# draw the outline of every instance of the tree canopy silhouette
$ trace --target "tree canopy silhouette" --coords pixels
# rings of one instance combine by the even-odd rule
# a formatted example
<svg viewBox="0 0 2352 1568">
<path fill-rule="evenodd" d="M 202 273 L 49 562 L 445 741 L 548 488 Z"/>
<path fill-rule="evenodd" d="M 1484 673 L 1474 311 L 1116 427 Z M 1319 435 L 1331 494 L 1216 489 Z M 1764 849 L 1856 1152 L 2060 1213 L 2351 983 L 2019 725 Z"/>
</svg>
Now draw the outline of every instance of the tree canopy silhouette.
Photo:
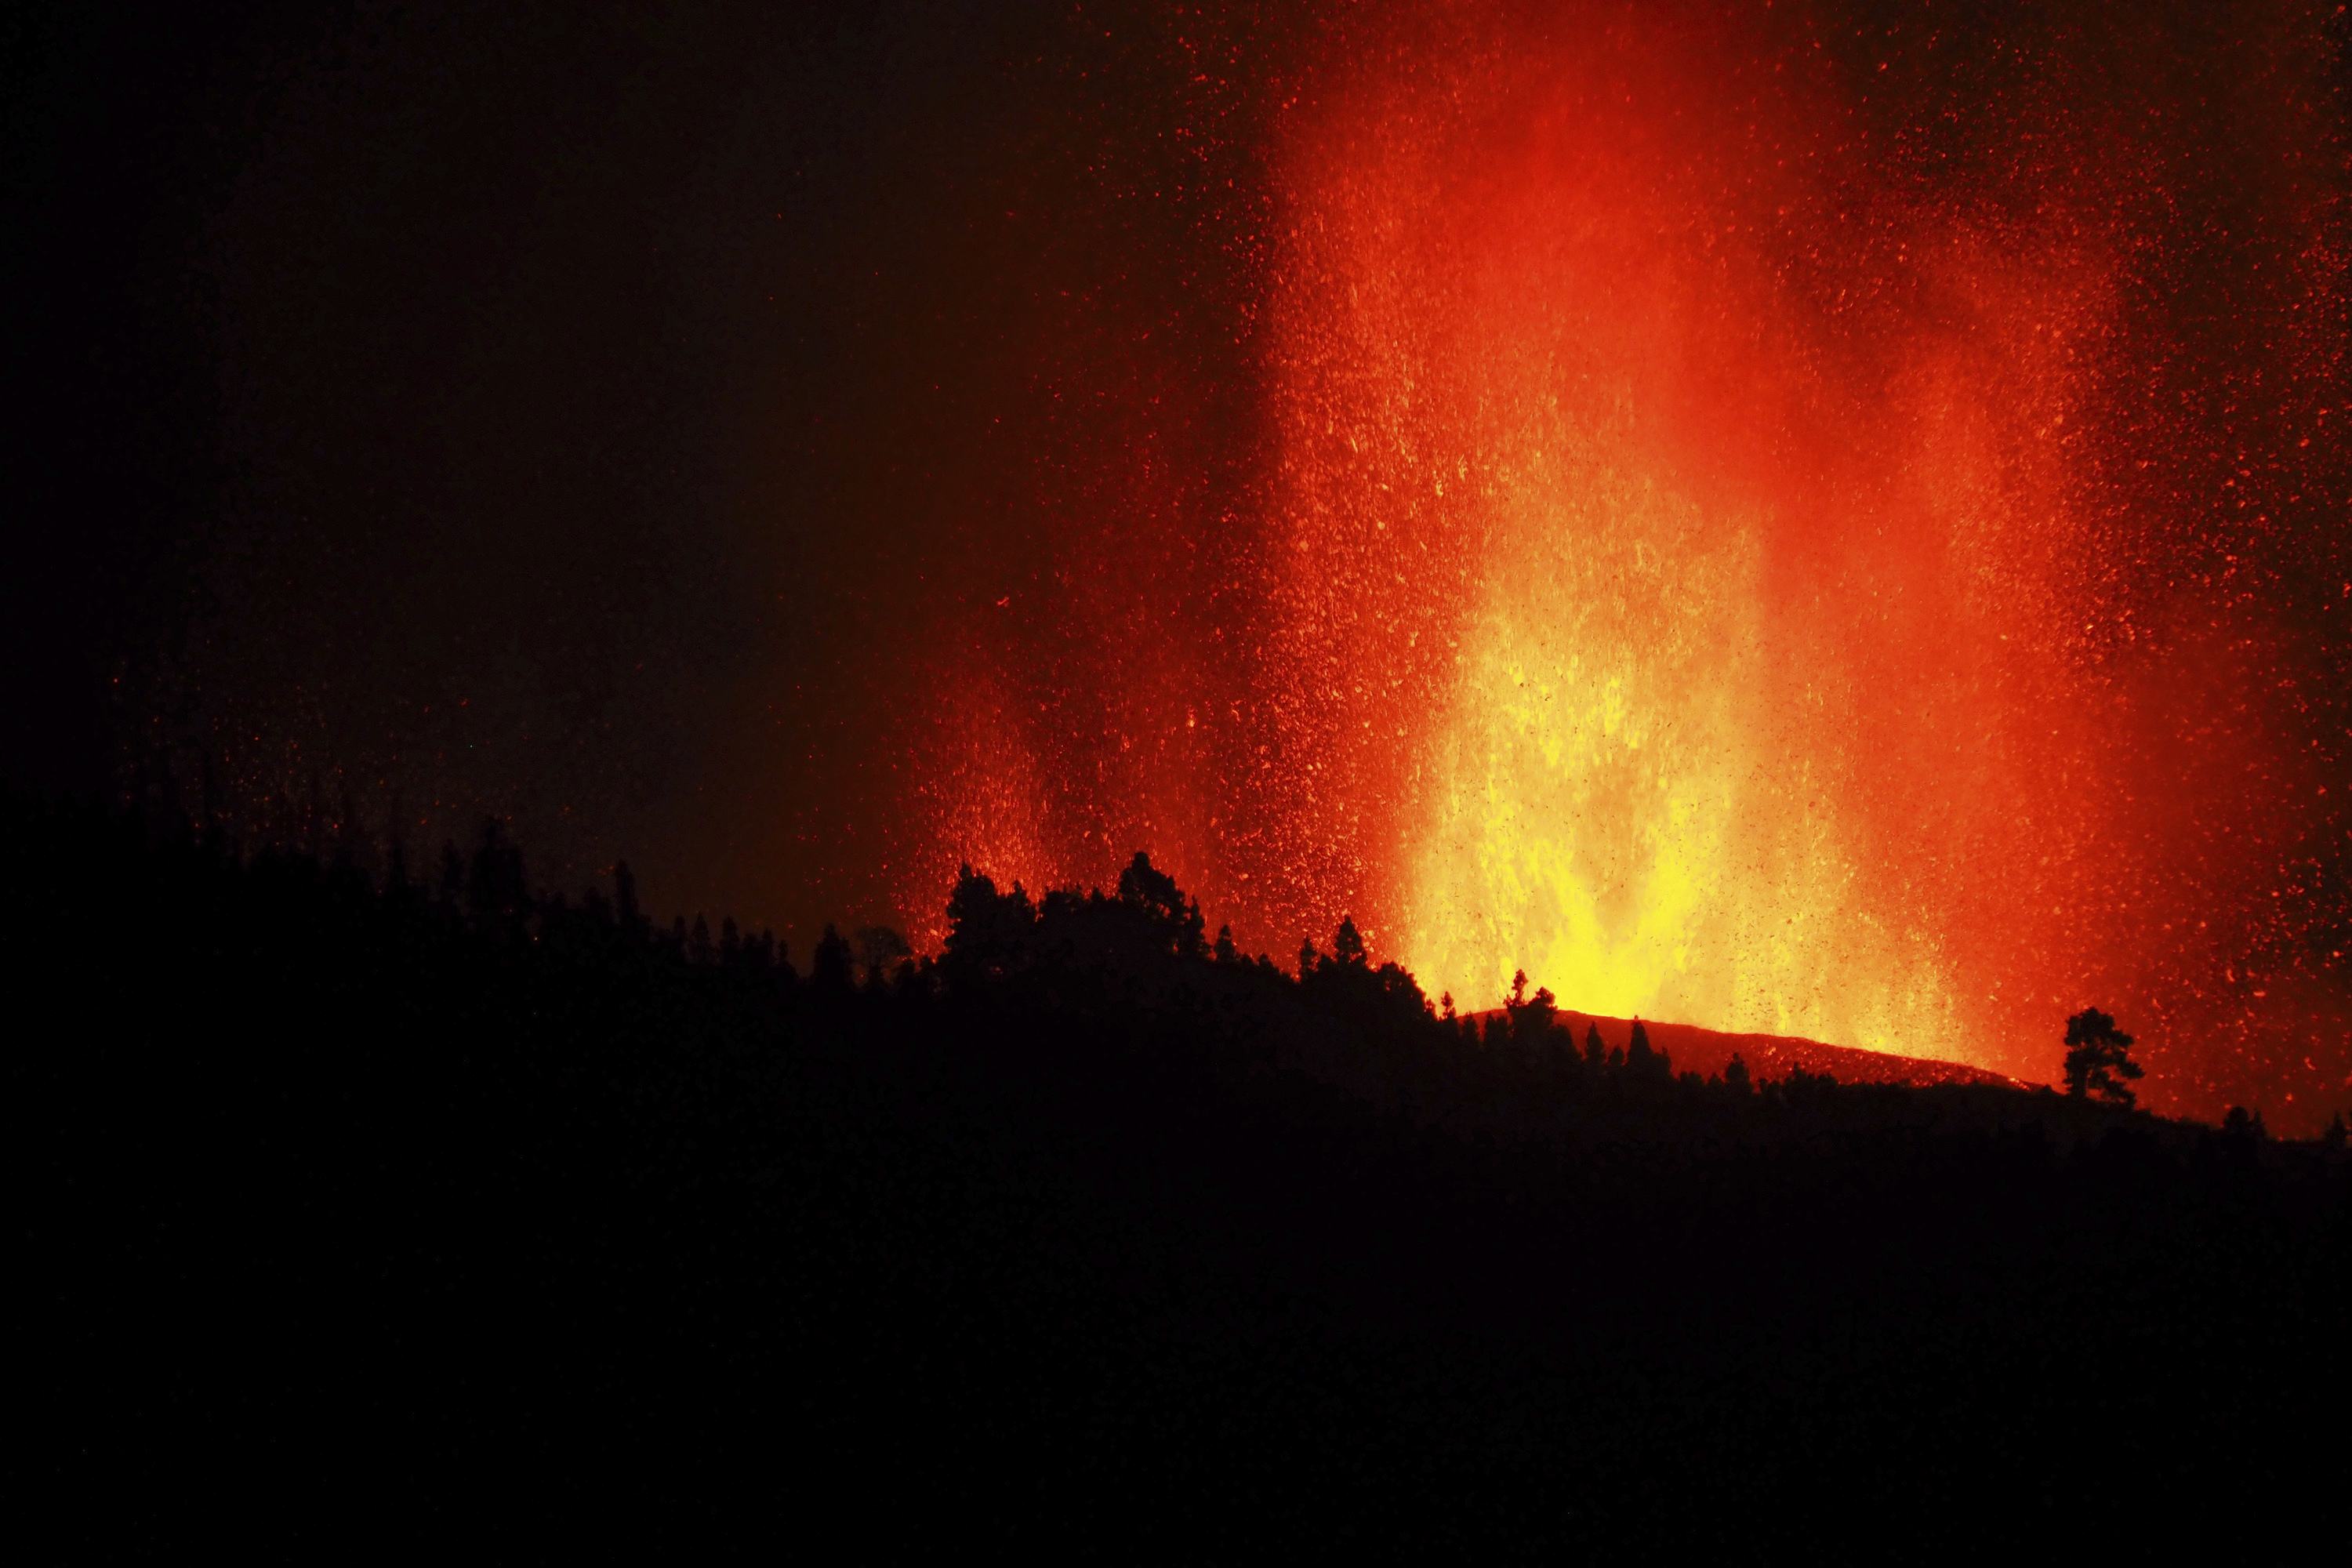
<svg viewBox="0 0 2352 1568">
<path fill-rule="evenodd" d="M 2063 1063 L 2067 1093 L 2077 1100 L 2091 1095 L 2128 1109 L 2136 1103 L 2136 1093 L 2122 1080 L 2139 1080 L 2145 1070 L 2128 1057 L 2134 1037 L 2119 1031 L 2113 1017 L 2094 1007 L 2069 1018 L 2065 1037 L 2068 1049 Z"/>
<path fill-rule="evenodd" d="M 0 892 L 21 970 L 65 996 L 106 996 L 69 1037 L 10 1058 L 37 1175 L 20 1240 L 42 1354 L 33 1415 L 75 1487 L 158 1521 L 192 1497 L 322 1498 L 341 1520 L 457 1495 L 447 1478 L 553 1473 L 543 1519 L 576 1507 L 580 1486 L 643 1483 L 674 1530 L 677 1499 L 734 1473 L 761 1498 L 926 1489 L 1035 1531 L 1064 1516 L 1035 1478 L 1070 1476 L 1138 1517 L 1188 1520 L 1200 1497 L 1267 1499 L 1293 1513 L 1286 1543 L 1551 1548 L 1559 1527 L 1633 1551 L 1683 1531 L 1695 1437 L 1738 1458 L 1707 1493 L 1744 1524 L 1828 1475 L 1942 1518 L 1955 1473 L 2029 1511 L 2084 1429 L 2114 1431 L 2119 1458 L 2179 1488 L 2316 1494 L 2332 1451 L 2283 1436 L 2318 1425 L 2278 1401 L 2332 1391 L 2346 1195 L 2344 1139 L 2270 1142 L 2252 1111 L 2215 1131 L 2105 1104 L 2087 1058 L 2078 1098 L 1992 1085 L 1842 1085 L 1823 1074 L 1674 1079 L 1644 1026 L 1618 1051 L 1524 980 L 1496 1012 L 1447 1020 L 1350 920 L 1297 973 L 1201 937 L 1198 906 L 1140 855 L 1111 892 L 1008 890 L 966 868 L 937 958 L 906 957 L 877 929 L 825 931 L 808 977 L 731 920 L 647 921 L 626 866 L 576 900 L 525 887 L 520 853 L 496 833 L 437 889 L 366 873 L 361 854 L 237 847 L 198 831 L 144 844 L 103 823 L 0 823 Z M 2086 1319 L 2108 1325 L 2123 1365 L 2202 1355 L 2163 1392 L 2049 1375 L 2046 1350 Z M 1256 1523 L 1239 1515 L 1177 1543 L 1213 1558 Z M 1879 1439 L 1930 1406 L 1941 1454 Z M 2280 1434 L 2214 1460 L 2202 1434 Z M 2103 1016 L 2090 1043 L 2129 1058 Z M 1302 1438 L 1330 1461 L 1299 1470 Z"/>
</svg>

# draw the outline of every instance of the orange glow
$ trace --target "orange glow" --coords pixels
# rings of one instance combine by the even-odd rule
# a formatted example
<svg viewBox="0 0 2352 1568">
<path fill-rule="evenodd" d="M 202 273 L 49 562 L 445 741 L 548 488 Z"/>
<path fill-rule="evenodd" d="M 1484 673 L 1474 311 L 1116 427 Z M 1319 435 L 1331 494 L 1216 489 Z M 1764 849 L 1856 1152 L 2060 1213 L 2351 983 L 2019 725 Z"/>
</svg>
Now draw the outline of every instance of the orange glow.
<svg viewBox="0 0 2352 1568">
<path fill-rule="evenodd" d="M 1616 37 L 1607 48 L 1367 82 L 1301 142 L 1277 298 L 1282 512 L 1297 558 L 1286 632 L 1301 662 L 1347 673 L 1328 739 L 1365 802 L 1393 801 L 1395 947 L 1428 986 L 1488 1006 L 1522 966 L 1578 1006 L 1934 1055 L 1966 1056 L 2001 1007 L 1976 979 L 2065 911 L 1973 910 L 1967 878 L 2099 804 L 2046 799 L 2041 736 L 2084 717 L 2052 666 L 2062 601 L 2080 590 L 2084 535 L 2069 507 L 2065 421 L 2102 322 L 2106 282 L 2095 230 L 2059 216 L 2007 226 L 1989 214 L 1915 211 L 1784 151 L 1811 140 L 1782 102 L 1738 95 L 1732 72 Z"/>
<path fill-rule="evenodd" d="M 2066 1016 L 2094 1003 L 2130 1017 L 2158 1106 L 2205 1110 L 2266 1081 L 2341 1098 L 2348 1078 L 2336 868 L 2347 836 L 2325 787 L 2342 735 L 2319 694 L 2341 640 L 2312 584 L 2341 578 L 2342 493 L 2326 419 L 2343 376 L 2339 222 L 2288 175 L 2229 190 L 2278 237 L 2249 250 L 2188 174 L 2217 134 L 2172 115 L 2171 42 L 2136 36 L 2102 102 L 2074 95 L 2063 40 L 2029 61 L 1966 31 L 1907 38 L 1907 77 L 1822 47 L 1814 17 L 1462 5 L 1333 26 L 1270 93 L 1263 224 L 1210 242 L 1255 284 L 1221 347 L 1145 360 L 1141 337 L 1052 388 L 1055 408 L 1092 398 L 1091 434 L 1059 426 L 1038 509 L 1059 544 L 1059 585 L 992 653 L 1002 700 L 948 679 L 937 842 L 905 902 L 928 911 L 966 844 L 1004 879 L 1099 881 L 1147 847 L 1251 948 L 1286 955 L 1351 913 L 1375 948 L 1466 1009 L 1495 1005 L 1521 967 L 1573 1010 L 1819 1039 L 2049 1078 Z M 2265 89 L 2221 116 L 2242 141 L 2273 135 Z"/>
</svg>

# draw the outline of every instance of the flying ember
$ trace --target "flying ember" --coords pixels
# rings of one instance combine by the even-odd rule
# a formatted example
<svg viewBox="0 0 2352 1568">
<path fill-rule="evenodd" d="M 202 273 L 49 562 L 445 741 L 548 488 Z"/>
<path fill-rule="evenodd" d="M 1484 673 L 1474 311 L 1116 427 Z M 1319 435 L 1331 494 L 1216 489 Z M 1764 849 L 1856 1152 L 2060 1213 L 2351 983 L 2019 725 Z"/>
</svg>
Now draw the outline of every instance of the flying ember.
<svg viewBox="0 0 2352 1568">
<path fill-rule="evenodd" d="M 2310 693 L 2335 636 L 2315 583 L 2338 574 L 2343 479 L 2325 423 L 2341 375 L 2340 254 L 2277 110 L 2231 133 L 2276 142 L 2225 200 L 2258 210 L 2251 238 L 2221 231 L 2220 131 L 2154 113 L 2166 39 L 2125 53 L 2101 96 L 2072 98 L 2069 47 L 1896 26 L 1825 39 L 1803 18 L 1718 27 L 1623 12 L 1543 19 L 1474 6 L 1333 33 L 1271 124 L 1269 232 L 1254 271 L 1251 477 L 1220 497 L 1140 468 L 1129 535 L 1075 552 L 1115 580 L 1121 552 L 1166 555 L 1163 531 L 1232 563 L 1192 606 L 1123 642 L 1117 734 L 1044 747 L 1153 798 L 1069 830 L 1029 742 L 996 732 L 945 821 L 958 847 L 1018 844 L 1000 867 L 1054 880 L 1149 842 L 1249 939 L 1281 950 L 1350 911 L 1434 994 L 1492 1006 L 1522 968 L 1573 1007 L 1937 1056 L 2041 1078 L 2053 1029 L 2095 999 L 2129 1012 L 2185 1107 L 2255 1071 L 2326 1092 L 2347 1070 L 2331 880 L 2344 842 L 2323 791 L 2343 728 Z"/>
</svg>

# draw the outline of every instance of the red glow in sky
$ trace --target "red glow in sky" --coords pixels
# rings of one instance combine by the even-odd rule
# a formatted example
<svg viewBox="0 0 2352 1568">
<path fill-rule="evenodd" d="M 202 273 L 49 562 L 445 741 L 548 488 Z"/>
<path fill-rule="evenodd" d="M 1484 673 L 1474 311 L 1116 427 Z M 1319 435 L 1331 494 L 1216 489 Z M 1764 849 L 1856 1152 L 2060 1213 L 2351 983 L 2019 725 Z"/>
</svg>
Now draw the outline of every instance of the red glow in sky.
<svg viewBox="0 0 2352 1568">
<path fill-rule="evenodd" d="M 827 920 L 933 939 L 959 861 L 1036 887 L 1107 883 L 1144 847 L 1248 948 L 1287 958 L 1352 914 L 1374 947 L 1468 1007 L 1492 1004 L 1520 966 L 1572 1008 L 1885 1047 L 2048 1079 L 2069 1013 L 2097 1005 L 2139 1038 L 2150 1105 L 2210 1116 L 2243 1102 L 2291 1130 L 2350 1108 L 2352 504 L 2347 13 L 2325 4 L 1520 4 L 1149 5 L 887 8 L 865 32 L 745 6 L 571 30 L 559 69 L 526 26 L 475 6 L 402 7 L 299 67 L 202 235 L 230 489 L 136 745 L 208 759 L 255 832 L 279 832 L 314 795 L 430 847 L 499 814 L 548 885 L 577 887 L 626 855 L 652 907 L 772 923 L 803 959 Z"/>
<path fill-rule="evenodd" d="M 1338 29 L 1276 117 L 1268 223 L 1256 248 L 1251 477 L 1224 494 L 1172 458 L 1202 389 L 1158 388 L 1097 451 L 1120 526 L 1073 545 L 1058 614 L 1118 654 L 1102 700 L 1042 722 L 1023 678 L 949 694 L 938 852 L 1042 883 L 1096 878 L 1133 843 L 1149 846 L 1251 943 L 1283 952 L 1349 910 L 1435 992 L 1491 1005 L 1521 966 L 1574 1006 L 1945 1057 L 2040 1079 L 2069 1012 L 2097 1003 L 2138 1030 L 2157 1104 L 2196 1110 L 2255 1080 L 2311 1105 L 2346 1096 L 2339 823 L 2326 789 L 2344 735 L 2331 692 L 2345 489 L 2330 421 L 2343 381 L 2338 226 L 2293 137 L 2320 89 L 2273 61 L 2269 108 L 2228 133 L 2269 160 L 2228 194 L 2249 230 L 2228 234 L 2213 128 L 2168 99 L 2179 37 L 2002 38 L 1914 13 L 1824 41 L 1822 16 L 1448 7 L 1431 19 Z"/>
</svg>

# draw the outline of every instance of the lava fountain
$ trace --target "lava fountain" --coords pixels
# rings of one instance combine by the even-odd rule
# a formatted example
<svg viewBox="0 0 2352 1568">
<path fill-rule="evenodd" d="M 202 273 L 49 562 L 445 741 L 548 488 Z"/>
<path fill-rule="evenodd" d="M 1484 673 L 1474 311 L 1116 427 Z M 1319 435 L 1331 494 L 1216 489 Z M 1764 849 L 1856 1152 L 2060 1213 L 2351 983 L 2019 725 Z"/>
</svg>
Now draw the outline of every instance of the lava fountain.
<svg viewBox="0 0 2352 1568">
<path fill-rule="evenodd" d="M 1280 263 L 1282 503 L 1297 563 L 1287 628 L 1304 665 L 1354 672 L 1329 745 L 1349 754 L 1367 797 L 1397 802 L 1393 928 L 1405 960 L 1431 985 L 1486 1005 L 1522 966 L 1582 1007 L 1917 1051 L 1964 1052 L 2019 947 L 2065 944 L 2064 901 L 1999 913 L 1970 895 L 1988 871 L 2103 833 L 2111 798 L 2095 780 L 2051 778 L 2050 756 L 2103 716 L 2064 669 L 2095 548 L 2072 493 L 2068 419 L 2091 398 L 2113 292 L 2110 244 L 2077 214 L 1922 209 L 1811 136 L 1801 104 L 1746 79 L 1756 68 L 1615 31 L 1564 58 L 1522 53 L 1369 81 L 1299 153 L 1291 247 Z"/>
<path fill-rule="evenodd" d="M 960 861 L 1035 888 L 1107 883 L 1143 847 L 1252 952 L 1287 956 L 1351 915 L 1374 949 L 1466 1007 L 1493 1005 L 1521 967 L 1570 1008 L 1951 1058 L 2038 1080 L 2052 1076 L 2068 1014 L 2097 1005 L 2137 1037 L 2152 1108 L 2212 1116 L 2239 1102 L 2296 1131 L 2351 1108 L 2352 474 L 2352 16 L 2337 0 L 1097 0 L 900 14 L 837 58 L 897 62 L 875 93 L 797 28 L 665 27 L 659 72 L 619 33 L 585 75 L 486 62 L 415 152 L 381 115 L 447 86 L 432 28 L 346 72 L 327 50 L 201 245 L 218 286 L 225 502 L 175 633 L 154 640 L 152 700 L 119 699 L 138 757 L 201 755 L 262 839 L 323 786 L 423 846 L 500 811 L 558 885 L 629 854 L 653 901 L 772 922 L 804 955 L 824 924 L 891 923 L 931 945 Z M 645 80 L 624 115 L 567 83 Z"/>
<path fill-rule="evenodd" d="M 2178 837 L 2212 801 L 2171 739 L 2191 733 L 2202 766 L 2270 772 L 2244 737 L 2195 727 L 2217 652 L 2182 569 L 2201 500 L 2132 482 L 2179 421 L 2147 417 L 2146 357 L 2180 357 L 2135 310 L 2154 240 L 2136 213 L 2170 198 L 2156 153 L 2090 122 L 2040 123 L 2030 99 L 1994 133 L 1875 137 L 1837 68 L 1800 35 L 1778 43 L 1617 16 L 1581 26 L 1454 26 L 1379 53 L 1299 125 L 1287 169 L 1293 199 L 1274 276 L 1282 628 L 1289 664 L 1328 686 L 1318 750 L 1397 850 L 1383 889 L 1394 946 L 1429 985 L 1486 1005 L 1522 966 L 1578 1006 L 1968 1058 L 2028 1071 L 2050 1019 L 2095 994 L 2126 994 L 2159 1020 L 2190 999 L 2159 995 L 2157 962 L 2216 880 Z M 1871 42 L 1933 57 L 1937 36 Z"/>
<path fill-rule="evenodd" d="M 1163 627 L 1118 643 L 1164 690 L 1115 727 L 1177 757 L 1186 802 L 1158 812 L 1203 900 L 1256 940 L 1296 941 L 1349 910 L 1434 993 L 1491 1005 L 1522 967 L 1574 1008 L 1904 1050 L 2044 1078 L 2066 1013 L 2097 1002 L 2139 1031 L 2158 1103 L 2201 1107 L 2224 1093 L 2344 1097 L 2343 830 L 2326 789 L 2340 763 L 2344 466 L 2327 435 L 2344 375 L 2341 110 L 2309 45 L 2326 19 L 2288 8 L 2210 49 L 2179 16 L 2123 34 L 2044 19 L 2033 34 L 1797 6 L 1747 14 L 1464 5 L 1332 26 L 1269 114 L 1271 216 L 1249 316 L 1260 448 L 1235 495 L 1195 497 L 1177 536 L 1233 565 Z M 1166 551 L 1172 505 L 1087 570 Z M 1040 748 L 1059 776 L 1108 744 L 1065 735 Z M 987 821 L 1040 845 L 1072 837 L 994 806 Z M 2210 55 L 2203 100 L 2189 106 L 2178 69 Z"/>
</svg>

